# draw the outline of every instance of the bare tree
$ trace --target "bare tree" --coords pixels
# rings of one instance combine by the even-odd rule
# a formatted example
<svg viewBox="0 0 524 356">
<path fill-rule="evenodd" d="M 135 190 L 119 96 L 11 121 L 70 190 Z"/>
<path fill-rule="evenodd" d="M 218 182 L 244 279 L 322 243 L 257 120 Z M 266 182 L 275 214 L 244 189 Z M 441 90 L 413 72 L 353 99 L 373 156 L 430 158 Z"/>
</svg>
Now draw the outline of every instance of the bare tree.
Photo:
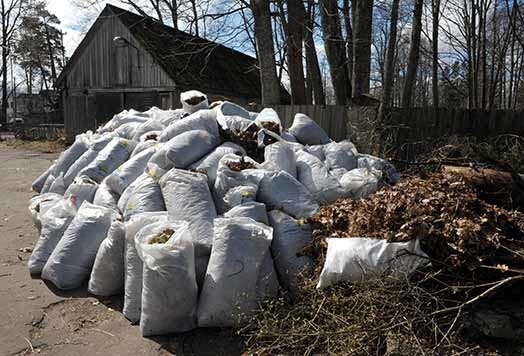
<svg viewBox="0 0 524 356">
<path fill-rule="evenodd" d="M 345 44 L 342 37 L 339 12 L 336 0 L 320 0 L 320 9 L 323 37 L 327 60 L 329 64 L 330 72 L 336 99 L 336 103 L 340 105 L 344 105 L 348 103 L 349 95 L 351 91 L 347 67 L 347 58 L 345 52 Z"/>
<path fill-rule="evenodd" d="M 352 97 L 356 98 L 361 95 L 369 92 L 370 69 L 371 53 L 372 14 L 373 10 L 373 0 L 360 0 L 354 1 L 353 36 L 353 63 L 352 86 Z"/>
<path fill-rule="evenodd" d="M 313 0 L 308 0 L 308 5 L 307 10 L 304 8 L 305 14 L 304 16 L 307 20 L 305 28 L 304 43 L 306 59 L 307 74 L 308 82 L 313 93 L 314 103 L 318 105 L 325 105 L 326 101 L 323 87 L 322 78 L 313 36 L 314 30 L 315 5 Z"/>
<path fill-rule="evenodd" d="M 399 0 L 393 0 L 392 4 L 390 26 L 390 32 L 387 49 L 384 73 L 384 77 L 381 103 L 379 109 L 378 118 L 379 122 L 383 122 L 385 118 L 385 112 L 389 106 L 390 108 L 394 77 L 394 61 L 397 39 L 397 28 L 398 18 Z"/>
<path fill-rule="evenodd" d="M 440 0 L 432 0 L 432 88 L 433 106 L 438 109 L 439 105 L 439 101 L 438 80 L 438 52 L 439 44 L 438 40 L 439 32 L 439 24 L 440 4 Z"/>
<path fill-rule="evenodd" d="M 411 43 L 410 47 L 406 77 L 402 97 L 402 107 L 406 108 L 411 106 L 413 88 L 416 78 L 420 54 L 420 43 L 422 27 L 422 20 L 423 0 L 415 0 L 413 16 L 413 21 L 411 37 Z"/>
<path fill-rule="evenodd" d="M 254 19 L 254 28 L 256 43 L 257 55 L 260 68 L 261 92 L 262 105 L 271 105 L 280 103 L 280 84 L 277 77 L 274 51 L 269 0 L 251 0 L 250 3 Z"/>
</svg>

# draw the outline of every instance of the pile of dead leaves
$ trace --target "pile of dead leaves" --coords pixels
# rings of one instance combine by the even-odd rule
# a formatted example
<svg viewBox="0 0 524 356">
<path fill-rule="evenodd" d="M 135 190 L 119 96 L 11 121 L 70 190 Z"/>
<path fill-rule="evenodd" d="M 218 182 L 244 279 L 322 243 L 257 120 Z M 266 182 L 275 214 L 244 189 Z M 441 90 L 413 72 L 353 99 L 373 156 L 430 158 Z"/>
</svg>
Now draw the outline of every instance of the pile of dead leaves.
<svg viewBox="0 0 524 356">
<path fill-rule="evenodd" d="M 319 213 L 309 220 L 314 229 L 314 243 L 305 252 L 319 257 L 325 252 L 325 237 L 372 237 L 384 239 L 392 242 L 409 240 L 419 238 L 423 249 L 438 268 L 443 267 L 454 273 L 471 275 L 476 273 L 479 268 L 484 276 L 486 269 L 497 269 L 501 271 L 524 268 L 524 214 L 511 211 L 489 204 L 479 198 L 475 190 L 460 176 L 448 173 L 436 173 L 424 177 L 414 176 L 405 178 L 397 185 L 383 189 L 363 200 L 341 200 L 331 205 L 322 207 Z"/>
</svg>

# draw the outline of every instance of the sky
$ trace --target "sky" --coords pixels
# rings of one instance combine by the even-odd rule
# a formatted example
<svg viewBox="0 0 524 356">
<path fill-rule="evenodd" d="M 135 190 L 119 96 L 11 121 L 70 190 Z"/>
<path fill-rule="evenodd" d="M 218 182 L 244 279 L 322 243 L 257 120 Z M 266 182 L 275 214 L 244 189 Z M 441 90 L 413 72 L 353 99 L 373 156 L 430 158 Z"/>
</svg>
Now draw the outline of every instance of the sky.
<svg viewBox="0 0 524 356">
<path fill-rule="evenodd" d="M 66 56 L 70 57 L 82 39 L 84 34 L 83 31 L 83 23 L 82 21 L 85 17 L 90 15 L 88 10 L 82 10 L 74 6 L 71 0 L 48 0 L 48 10 L 57 16 L 61 22 L 60 29 L 65 32 L 64 39 L 64 44 L 66 51 Z M 97 17 L 99 11 L 98 9 L 93 9 L 93 10 Z M 101 3 L 106 3 L 111 1 L 101 1 Z"/>
</svg>

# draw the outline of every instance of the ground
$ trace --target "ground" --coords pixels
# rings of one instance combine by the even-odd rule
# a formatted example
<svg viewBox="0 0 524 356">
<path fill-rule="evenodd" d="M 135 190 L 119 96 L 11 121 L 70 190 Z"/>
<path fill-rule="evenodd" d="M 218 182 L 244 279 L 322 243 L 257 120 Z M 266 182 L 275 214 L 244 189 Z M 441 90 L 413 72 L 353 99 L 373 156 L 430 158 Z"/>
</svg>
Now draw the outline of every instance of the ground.
<svg viewBox="0 0 524 356">
<path fill-rule="evenodd" d="M 0 319 L 0 355 L 101 355 L 241 355 L 239 340 L 228 331 L 201 329 L 176 336 L 146 339 L 141 336 L 138 326 L 132 326 L 121 314 L 122 297 L 100 300 L 88 295 L 84 287 L 66 294 L 53 289 L 40 280 L 30 278 L 26 265 L 32 248 L 38 236 L 38 230 L 33 226 L 27 207 L 28 201 L 34 194 L 30 188 L 32 180 L 45 170 L 58 155 L 49 150 L 21 145 L 10 145 L 0 142 L 0 170 L 3 176 L 0 182 L 0 281 L 0 304 L 3 308 Z"/>
</svg>

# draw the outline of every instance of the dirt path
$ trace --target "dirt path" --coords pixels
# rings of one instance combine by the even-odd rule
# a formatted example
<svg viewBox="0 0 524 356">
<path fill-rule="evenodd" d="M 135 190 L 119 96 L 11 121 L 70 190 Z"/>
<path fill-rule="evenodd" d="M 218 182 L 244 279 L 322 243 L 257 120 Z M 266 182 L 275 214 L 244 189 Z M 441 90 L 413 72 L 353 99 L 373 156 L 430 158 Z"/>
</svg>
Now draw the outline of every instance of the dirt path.
<svg viewBox="0 0 524 356">
<path fill-rule="evenodd" d="M 31 181 L 49 166 L 57 154 L 40 152 L 8 147 L 0 142 L 0 170 L 2 177 L 0 185 L 0 305 L 3 309 L 0 315 L 0 355 L 110 355 L 237 355 L 241 353 L 238 341 L 227 331 L 201 329 L 173 337 L 163 337 L 148 339 L 142 337 L 137 326 L 132 326 L 120 313 L 122 297 L 111 300 L 98 300 L 88 295 L 84 288 L 65 294 L 48 287 L 41 281 L 30 278 L 26 265 L 30 252 L 39 234 L 32 223 L 27 208 L 27 202 L 34 195 L 30 189 Z"/>
</svg>

